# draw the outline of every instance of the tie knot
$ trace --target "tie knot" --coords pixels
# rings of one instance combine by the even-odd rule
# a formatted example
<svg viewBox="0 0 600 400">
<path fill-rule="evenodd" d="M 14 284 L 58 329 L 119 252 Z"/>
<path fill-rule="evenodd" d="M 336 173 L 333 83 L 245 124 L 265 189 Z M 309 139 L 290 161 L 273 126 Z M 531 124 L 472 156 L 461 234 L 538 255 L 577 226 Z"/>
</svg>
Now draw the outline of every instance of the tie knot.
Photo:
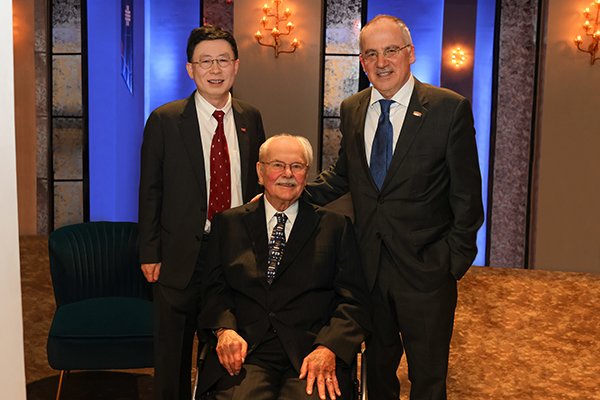
<svg viewBox="0 0 600 400">
<path fill-rule="evenodd" d="M 275 215 L 277 219 L 277 224 L 283 224 L 286 222 L 287 218 L 286 214 L 284 213 L 276 213 Z"/>
<path fill-rule="evenodd" d="M 379 100 L 380 105 L 381 113 L 385 115 L 389 115 L 390 107 L 393 102 L 395 102 L 393 100 L 381 99 L 383 100 Z"/>
<path fill-rule="evenodd" d="M 222 110 L 215 110 L 212 115 L 218 122 L 220 122 L 222 121 L 225 114 Z M 389 109 L 389 106 L 388 107 Z"/>
</svg>

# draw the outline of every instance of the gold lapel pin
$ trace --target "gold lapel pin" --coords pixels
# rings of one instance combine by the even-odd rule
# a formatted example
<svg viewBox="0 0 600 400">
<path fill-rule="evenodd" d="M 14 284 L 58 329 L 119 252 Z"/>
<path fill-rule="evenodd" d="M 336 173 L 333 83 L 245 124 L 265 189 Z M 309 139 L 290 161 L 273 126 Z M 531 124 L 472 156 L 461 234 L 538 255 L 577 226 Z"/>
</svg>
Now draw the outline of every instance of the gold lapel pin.
<svg viewBox="0 0 600 400">
<path fill-rule="evenodd" d="M 422 115 L 422 113 L 418 111 L 413 111 L 413 113 L 412 114 L 417 117 L 421 117 Z"/>
</svg>

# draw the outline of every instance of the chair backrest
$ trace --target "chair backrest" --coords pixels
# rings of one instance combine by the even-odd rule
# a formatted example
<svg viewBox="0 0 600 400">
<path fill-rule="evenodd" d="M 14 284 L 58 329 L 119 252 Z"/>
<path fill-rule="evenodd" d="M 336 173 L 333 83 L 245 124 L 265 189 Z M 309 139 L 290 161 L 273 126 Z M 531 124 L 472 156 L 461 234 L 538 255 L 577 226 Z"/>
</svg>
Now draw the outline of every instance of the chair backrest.
<svg viewBox="0 0 600 400">
<path fill-rule="evenodd" d="M 136 297 L 151 300 L 151 290 L 141 271 L 137 256 L 137 224 L 128 222 L 89 222 L 62 227 L 51 233 L 49 237 L 49 250 L 50 268 L 57 307 L 69 303 L 95 297 Z"/>
</svg>

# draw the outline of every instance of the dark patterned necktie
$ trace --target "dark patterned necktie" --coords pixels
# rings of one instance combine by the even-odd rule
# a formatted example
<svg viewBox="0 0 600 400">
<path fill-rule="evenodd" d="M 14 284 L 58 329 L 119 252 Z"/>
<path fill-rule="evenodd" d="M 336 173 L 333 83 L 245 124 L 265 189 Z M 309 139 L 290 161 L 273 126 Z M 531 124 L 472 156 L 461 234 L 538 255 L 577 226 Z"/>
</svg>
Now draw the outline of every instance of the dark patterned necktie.
<svg viewBox="0 0 600 400">
<path fill-rule="evenodd" d="M 224 112 L 220 110 L 215 110 L 213 116 L 217 121 L 217 127 L 211 143 L 210 156 L 210 190 L 209 197 L 208 218 L 210 221 L 215 214 L 230 208 L 231 204 L 231 190 L 230 161 L 227 144 L 224 132 L 224 123 L 223 125 Z"/>
<path fill-rule="evenodd" d="M 394 100 L 383 99 L 379 101 L 381 110 L 375 135 L 373 141 L 370 159 L 370 170 L 377 187 L 381 190 L 392 157 L 393 137 L 393 128 L 389 118 L 390 107 Z"/>
<path fill-rule="evenodd" d="M 285 234 L 285 224 L 288 217 L 283 213 L 276 213 L 277 222 L 272 232 L 268 247 L 269 247 L 269 251 L 267 273 L 267 280 L 269 284 L 271 284 L 275 276 L 283 255 L 283 251 L 286 243 Z"/>
</svg>

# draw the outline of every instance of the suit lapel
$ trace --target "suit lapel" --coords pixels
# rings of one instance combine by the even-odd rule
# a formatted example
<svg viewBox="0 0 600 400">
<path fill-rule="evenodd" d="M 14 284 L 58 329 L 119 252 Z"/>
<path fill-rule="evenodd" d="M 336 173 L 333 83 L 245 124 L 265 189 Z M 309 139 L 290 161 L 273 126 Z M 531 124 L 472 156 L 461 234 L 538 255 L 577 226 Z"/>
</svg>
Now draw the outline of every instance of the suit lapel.
<svg viewBox="0 0 600 400">
<path fill-rule="evenodd" d="M 282 260 L 276 274 L 274 281 L 275 282 L 296 259 L 304 246 L 312 237 L 314 231 L 318 225 L 320 218 L 311 205 L 299 199 L 299 207 L 298 214 L 289 237 L 286 244 Z"/>
<path fill-rule="evenodd" d="M 366 173 L 370 178 L 373 186 L 376 187 L 375 181 L 373 181 L 366 155 L 364 130 L 366 121 L 366 116 L 368 109 L 371 96 L 371 89 L 363 91 L 363 94 L 359 99 L 353 112 L 359 118 L 353 126 L 354 132 L 354 136 L 357 138 L 356 143 L 358 156 L 361 158 L 363 167 Z"/>
<path fill-rule="evenodd" d="M 179 132 L 182 137 L 184 144 L 199 186 L 202 192 L 206 192 L 205 170 L 200 131 L 194 97 L 193 93 L 188 99 L 181 114 L 179 122 Z M 206 193 L 204 197 L 206 198 Z"/>
<path fill-rule="evenodd" d="M 240 158 L 241 172 L 242 194 L 243 198 L 248 198 L 247 193 L 248 180 L 247 178 L 250 166 L 248 165 L 250 142 L 249 136 L 247 130 L 249 125 L 245 114 L 243 108 L 236 99 L 232 99 L 232 107 L 238 141 Z"/>
<path fill-rule="evenodd" d="M 257 269 L 256 273 L 265 277 L 265 285 L 266 283 L 266 274 L 268 255 L 268 236 L 266 224 L 266 219 L 264 203 L 262 196 L 260 200 L 255 202 L 246 204 L 246 213 L 243 218 L 247 230 L 247 234 L 251 241 L 256 260 Z"/>
<path fill-rule="evenodd" d="M 403 125 L 395 148 L 392 160 L 382 187 L 384 189 L 389 180 L 393 179 L 399 167 L 409 151 L 412 144 L 417 136 L 422 125 L 427 116 L 428 109 L 426 107 L 428 101 L 425 95 L 422 84 L 415 77 L 415 85 L 408 107 Z"/>
</svg>

